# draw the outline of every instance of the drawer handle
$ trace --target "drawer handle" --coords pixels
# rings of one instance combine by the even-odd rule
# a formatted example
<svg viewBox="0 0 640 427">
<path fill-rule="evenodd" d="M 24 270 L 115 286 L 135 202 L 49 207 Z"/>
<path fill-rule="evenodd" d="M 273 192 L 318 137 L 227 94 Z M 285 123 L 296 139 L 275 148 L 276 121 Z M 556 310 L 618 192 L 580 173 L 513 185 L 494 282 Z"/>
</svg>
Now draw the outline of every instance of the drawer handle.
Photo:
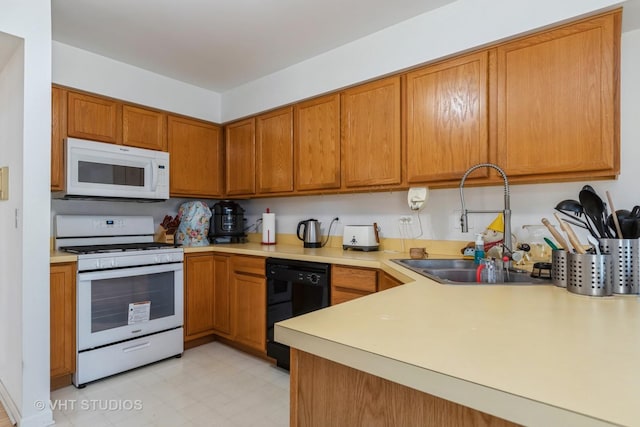
<svg viewBox="0 0 640 427">
<path fill-rule="evenodd" d="M 141 344 L 130 347 L 123 349 L 123 352 L 126 353 L 143 349 L 150 346 L 150 342 L 146 342 L 146 343 Z"/>
</svg>

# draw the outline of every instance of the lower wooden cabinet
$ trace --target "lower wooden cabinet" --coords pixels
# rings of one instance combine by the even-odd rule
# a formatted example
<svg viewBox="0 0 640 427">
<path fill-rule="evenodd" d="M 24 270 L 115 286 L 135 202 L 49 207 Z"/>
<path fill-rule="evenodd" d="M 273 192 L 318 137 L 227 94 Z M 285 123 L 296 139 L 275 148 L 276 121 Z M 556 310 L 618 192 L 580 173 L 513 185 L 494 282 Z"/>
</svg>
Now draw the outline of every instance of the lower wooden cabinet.
<svg viewBox="0 0 640 427">
<path fill-rule="evenodd" d="M 233 331 L 233 340 L 258 351 L 266 354 L 266 293 L 265 258 L 235 255 L 231 262 L 231 283 L 233 307 L 232 311 Z"/>
<path fill-rule="evenodd" d="M 265 258 L 239 255 L 229 255 L 209 252 L 185 254 L 185 297 L 184 301 L 185 333 L 185 343 L 208 336 L 216 335 L 250 348 L 262 353 L 266 353 L 266 295 Z"/>
<path fill-rule="evenodd" d="M 185 259 L 185 287 L 184 297 L 185 342 L 218 332 L 225 334 L 230 334 L 230 298 L 228 274 L 229 256 L 210 253 L 186 254 Z"/>
<path fill-rule="evenodd" d="M 399 280 L 385 272 L 380 272 L 379 277 L 378 287 L 378 291 L 381 291 L 395 287 L 403 284 L 403 282 Z"/>
<path fill-rule="evenodd" d="M 359 297 L 371 294 L 376 292 L 378 288 L 378 270 L 374 269 L 333 265 L 331 269 L 331 305 L 342 303 Z"/>
<path fill-rule="evenodd" d="M 76 323 L 76 263 L 60 263 L 51 265 L 50 270 L 50 366 L 51 388 L 54 389 L 71 384 L 71 377 L 76 367 L 76 345 L 75 341 Z"/>
</svg>

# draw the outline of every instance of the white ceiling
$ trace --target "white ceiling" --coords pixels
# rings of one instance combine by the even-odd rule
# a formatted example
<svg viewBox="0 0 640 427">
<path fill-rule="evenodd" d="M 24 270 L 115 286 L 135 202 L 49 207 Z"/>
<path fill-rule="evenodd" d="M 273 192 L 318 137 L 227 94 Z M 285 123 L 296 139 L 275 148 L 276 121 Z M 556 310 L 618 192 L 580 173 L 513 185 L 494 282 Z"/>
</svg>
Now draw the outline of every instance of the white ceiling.
<svg viewBox="0 0 640 427">
<path fill-rule="evenodd" d="M 89 51 L 185 82 L 220 93 L 302 61 L 412 17 L 455 1 L 449 0 L 175 0 L 52 0 L 53 40 Z"/>
</svg>

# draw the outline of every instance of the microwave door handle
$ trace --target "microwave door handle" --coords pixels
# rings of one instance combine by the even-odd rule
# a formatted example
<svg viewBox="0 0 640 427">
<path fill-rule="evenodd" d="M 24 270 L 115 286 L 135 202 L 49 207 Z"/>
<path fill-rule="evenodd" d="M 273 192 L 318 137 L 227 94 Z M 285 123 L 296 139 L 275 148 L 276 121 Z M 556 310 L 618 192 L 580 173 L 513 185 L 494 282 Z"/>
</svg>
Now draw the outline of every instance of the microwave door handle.
<svg viewBox="0 0 640 427">
<path fill-rule="evenodd" d="M 158 163 L 155 159 L 151 161 L 152 169 L 151 184 L 151 188 L 154 192 L 157 188 L 158 178 Z"/>
</svg>

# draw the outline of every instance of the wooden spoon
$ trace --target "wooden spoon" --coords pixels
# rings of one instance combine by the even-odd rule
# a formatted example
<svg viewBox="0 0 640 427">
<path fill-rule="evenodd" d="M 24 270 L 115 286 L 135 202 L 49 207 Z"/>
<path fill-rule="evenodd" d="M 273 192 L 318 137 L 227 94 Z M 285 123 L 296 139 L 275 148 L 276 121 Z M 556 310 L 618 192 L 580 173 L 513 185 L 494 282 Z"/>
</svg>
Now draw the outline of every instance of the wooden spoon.
<svg viewBox="0 0 640 427">
<path fill-rule="evenodd" d="M 570 225 L 569 225 L 560 218 L 556 212 L 554 215 L 558 221 L 561 227 L 566 233 L 572 246 L 573 246 L 575 251 L 579 254 L 585 254 L 586 252 Z"/>
<path fill-rule="evenodd" d="M 565 251 L 569 252 L 571 249 L 566 241 L 562 236 L 549 221 L 547 218 L 542 218 L 542 222 L 547 228 L 558 243 Z"/>
</svg>

